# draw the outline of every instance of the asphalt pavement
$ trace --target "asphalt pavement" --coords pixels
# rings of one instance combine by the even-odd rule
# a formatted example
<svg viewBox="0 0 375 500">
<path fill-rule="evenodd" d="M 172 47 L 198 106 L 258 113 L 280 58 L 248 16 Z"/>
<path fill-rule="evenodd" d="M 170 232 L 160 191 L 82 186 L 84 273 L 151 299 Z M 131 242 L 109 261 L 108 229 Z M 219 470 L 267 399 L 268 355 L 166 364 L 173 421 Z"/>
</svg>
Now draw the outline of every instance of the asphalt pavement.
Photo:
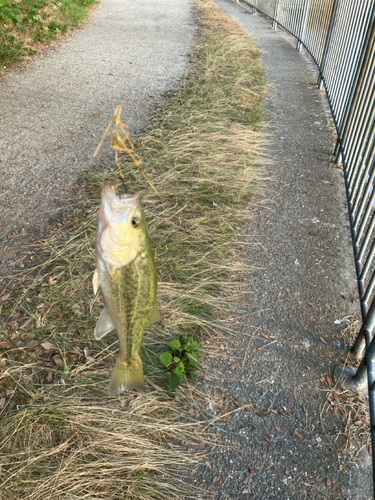
<svg viewBox="0 0 375 500">
<path fill-rule="evenodd" d="M 175 86 L 184 75 L 188 60 L 186 56 L 191 45 L 194 26 L 189 0 L 103 0 L 92 13 L 88 26 L 48 49 L 2 77 L 0 81 L 0 164 L 1 170 L 0 195 L 1 223 L 0 240 L 0 280 L 15 273 L 25 265 L 23 247 L 31 240 L 48 234 L 78 193 L 77 186 L 84 170 L 109 157 L 109 146 L 103 148 L 98 159 L 94 162 L 92 155 L 117 105 L 123 104 L 122 120 L 129 126 L 130 133 L 144 128 L 155 109 L 162 93 Z"/>
</svg>

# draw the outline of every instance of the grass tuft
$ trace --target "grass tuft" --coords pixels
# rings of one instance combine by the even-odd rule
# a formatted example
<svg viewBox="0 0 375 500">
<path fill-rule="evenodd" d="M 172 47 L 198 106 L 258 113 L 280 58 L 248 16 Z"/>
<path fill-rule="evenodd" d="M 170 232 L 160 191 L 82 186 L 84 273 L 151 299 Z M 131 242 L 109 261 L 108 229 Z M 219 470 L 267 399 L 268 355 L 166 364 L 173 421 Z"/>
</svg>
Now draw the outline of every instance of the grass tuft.
<svg viewBox="0 0 375 500">
<path fill-rule="evenodd" d="M 8 2 L 0 2 L 0 66 L 5 67 L 10 67 L 28 55 L 34 54 L 37 48 L 57 39 L 62 35 L 66 34 L 80 27 L 87 18 L 91 8 L 98 0 L 20 0 Z"/>
<path fill-rule="evenodd" d="M 154 249 L 158 275 L 158 301 L 164 321 L 145 332 L 143 351 L 147 394 L 128 393 L 115 399 L 106 395 L 108 381 L 117 353 L 117 336 L 112 333 L 97 342 L 93 336 L 94 326 L 102 307 L 102 298 L 93 296 L 91 280 L 95 265 L 94 240 L 101 188 L 104 182 L 111 182 L 121 189 L 115 165 L 110 173 L 97 172 L 89 174 L 81 202 L 65 220 L 59 231 L 41 244 L 36 251 L 40 264 L 9 283 L 1 299 L 2 328 L 0 332 L 0 404 L 1 412 L 0 463 L 2 467 L 0 487 L 5 500 L 24 498 L 43 500 L 52 496 L 57 499 L 160 499 L 190 497 L 197 498 L 196 492 L 180 481 L 182 471 L 193 466 L 199 455 L 190 457 L 186 444 L 199 440 L 199 424 L 192 415 L 203 397 L 193 382 L 184 381 L 171 399 L 167 387 L 168 376 L 158 356 L 168 348 L 168 342 L 180 335 L 193 335 L 198 342 L 233 332 L 230 303 L 241 290 L 241 268 L 236 261 L 249 200 L 262 185 L 254 167 L 259 150 L 264 80 L 257 51 L 247 36 L 211 0 L 196 0 L 201 16 L 201 26 L 191 54 L 192 68 L 180 89 L 172 92 L 150 128 L 135 143 L 135 152 L 160 195 L 156 194 L 140 175 L 135 165 L 123 155 L 119 155 L 128 193 L 140 191 Z"/>
</svg>

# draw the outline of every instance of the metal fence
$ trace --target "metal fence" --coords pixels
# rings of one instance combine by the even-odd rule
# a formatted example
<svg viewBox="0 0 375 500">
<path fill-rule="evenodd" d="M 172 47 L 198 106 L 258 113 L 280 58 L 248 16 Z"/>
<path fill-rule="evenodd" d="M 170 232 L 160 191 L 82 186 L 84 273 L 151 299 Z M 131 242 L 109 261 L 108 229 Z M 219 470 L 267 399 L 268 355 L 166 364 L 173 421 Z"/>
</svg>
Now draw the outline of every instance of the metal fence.
<svg viewBox="0 0 375 500">
<path fill-rule="evenodd" d="M 318 85 L 320 89 L 325 88 L 338 136 L 335 153 L 337 162 L 342 162 L 344 172 L 362 315 L 362 326 L 352 350 L 359 357 L 363 357 L 360 366 L 354 376 L 347 375 L 347 385 L 359 390 L 364 384 L 368 383 L 372 442 L 375 451 L 375 257 L 375 71 L 375 0 L 239 0 L 273 19 L 273 27 L 281 26 L 297 39 L 297 51 L 304 46 L 318 67 L 319 73 Z M 373 467 L 375 472 L 375 453 L 373 453 Z"/>
</svg>

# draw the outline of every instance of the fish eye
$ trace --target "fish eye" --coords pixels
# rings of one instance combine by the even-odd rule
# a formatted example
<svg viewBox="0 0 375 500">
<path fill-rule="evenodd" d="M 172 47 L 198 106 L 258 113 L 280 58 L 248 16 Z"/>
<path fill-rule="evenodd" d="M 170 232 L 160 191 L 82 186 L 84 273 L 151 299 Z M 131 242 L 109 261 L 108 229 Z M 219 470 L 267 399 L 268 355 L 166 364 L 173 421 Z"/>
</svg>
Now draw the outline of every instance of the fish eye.
<svg viewBox="0 0 375 500">
<path fill-rule="evenodd" d="M 138 218 L 134 217 L 133 217 L 131 221 L 132 226 L 135 228 L 139 226 L 140 222 Z"/>
</svg>

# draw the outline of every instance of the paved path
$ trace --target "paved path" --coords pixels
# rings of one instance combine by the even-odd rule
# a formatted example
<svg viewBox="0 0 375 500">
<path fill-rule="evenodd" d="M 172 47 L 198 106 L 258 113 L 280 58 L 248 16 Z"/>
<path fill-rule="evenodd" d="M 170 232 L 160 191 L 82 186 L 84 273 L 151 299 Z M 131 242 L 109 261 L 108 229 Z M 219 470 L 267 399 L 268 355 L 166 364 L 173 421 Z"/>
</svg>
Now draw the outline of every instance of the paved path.
<svg viewBox="0 0 375 500">
<path fill-rule="evenodd" d="M 11 72 L 0 80 L 0 164 L 1 168 L 0 197 L 0 278 L 12 274 L 22 263 L 10 265 L 22 257 L 22 245 L 35 235 L 39 237 L 55 222 L 74 197 L 78 179 L 85 169 L 94 165 L 93 152 L 117 104 L 124 105 L 122 117 L 132 132 L 145 126 L 161 94 L 176 84 L 184 74 L 187 62 L 186 56 L 192 40 L 193 25 L 190 0 L 103 0 L 92 15 L 88 25 L 69 39 L 44 52 L 42 56 L 30 60 L 25 66 Z M 101 159 L 107 158 L 109 147 L 101 150 Z"/>
<path fill-rule="evenodd" d="M 254 267 L 254 271 L 243 275 L 249 293 L 243 303 L 237 306 L 237 317 L 242 319 L 243 340 L 227 338 L 215 358 L 204 358 L 213 382 L 204 381 L 201 388 L 211 397 L 210 414 L 213 418 L 218 411 L 235 410 L 231 419 L 216 423 L 211 429 L 219 446 L 205 448 L 207 463 L 195 476 L 195 484 L 208 486 L 216 500 L 301 500 L 306 498 L 338 500 L 350 499 L 363 500 L 372 498 L 371 458 L 366 448 L 360 454 L 359 467 L 349 462 L 340 449 L 346 442 L 342 435 L 335 441 L 342 421 L 339 414 L 323 410 L 329 385 L 319 382 L 322 376 L 332 376 L 333 367 L 346 356 L 341 327 L 334 322 L 358 310 L 358 305 L 344 300 L 343 294 L 357 293 L 342 172 L 333 167 L 330 162 L 335 139 L 325 97 L 316 87 L 317 73 L 307 54 L 296 52 L 294 39 L 280 30 L 273 31 L 269 20 L 258 15 L 252 15 L 241 6 L 229 0 L 215 0 L 249 35 L 259 48 L 269 84 L 266 101 L 268 142 L 265 152 L 264 166 L 270 179 L 264 199 L 253 210 L 253 218 L 248 229 L 249 248 L 243 252 L 244 264 Z M 230 401 L 234 399 L 241 405 L 251 405 L 259 411 L 238 410 Z"/>
</svg>

